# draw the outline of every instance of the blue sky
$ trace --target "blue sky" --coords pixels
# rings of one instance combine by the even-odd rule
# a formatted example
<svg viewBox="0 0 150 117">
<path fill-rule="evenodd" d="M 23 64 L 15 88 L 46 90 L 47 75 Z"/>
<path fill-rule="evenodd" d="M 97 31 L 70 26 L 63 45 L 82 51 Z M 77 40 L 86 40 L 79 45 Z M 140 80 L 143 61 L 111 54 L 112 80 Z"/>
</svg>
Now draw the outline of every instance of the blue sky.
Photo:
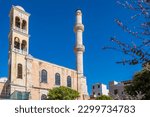
<svg viewBox="0 0 150 117">
<path fill-rule="evenodd" d="M 118 52 L 110 51 L 105 51 L 101 48 L 110 44 L 109 40 L 111 36 L 115 36 L 126 42 L 128 38 L 132 38 L 121 30 L 114 21 L 115 18 L 119 18 L 124 20 L 126 22 L 128 21 L 128 17 L 133 14 L 127 10 L 116 4 L 116 0 L 108 0 L 110 1 L 102 0 L 0 0 L 0 61 L 0 77 L 7 76 L 8 72 L 8 43 L 9 23 L 9 19 L 8 15 L 12 5 L 19 5 L 23 7 L 27 12 L 31 14 L 30 21 L 30 25 L 29 32 L 31 36 L 30 39 L 30 46 L 29 53 L 33 56 L 37 58 L 57 64 L 63 66 L 75 69 L 75 55 L 73 50 L 75 43 L 75 35 L 73 31 L 73 27 L 75 23 L 75 12 L 77 9 L 81 9 L 83 14 L 83 23 L 85 26 L 85 30 L 83 34 L 83 39 L 86 50 L 84 54 L 84 72 L 87 79 L 88 88 L 90 94 L 92 84 L 99 82 L 106 84 L 110 81 L 114 80 L 119 81 L 130 79 L 132 78 L 133 74 L 141 69 L 140 65 L 136 66 L 123 65 L 119 65 L 115 63 L 118 60 L 120 60 L 126 56 Z"/>
</svg>

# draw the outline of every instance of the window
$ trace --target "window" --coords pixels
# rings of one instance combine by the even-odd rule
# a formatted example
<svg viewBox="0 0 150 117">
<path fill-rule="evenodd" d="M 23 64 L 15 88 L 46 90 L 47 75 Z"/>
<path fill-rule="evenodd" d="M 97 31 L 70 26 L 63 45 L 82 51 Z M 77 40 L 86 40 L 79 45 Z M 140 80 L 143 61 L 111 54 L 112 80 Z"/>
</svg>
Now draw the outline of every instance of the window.
<svg viewBox="0 0 150 117">
<path fill-rule="evenodd" d="M 21 46 L 21 50 L 27 51 L 27 42 L 24 40 L 23 39 Z"/>
<path fill-rule="evenodd" d="M 25 20 L 23 20 L 22 23 L 22 29 L 26 30 L 27 28 L 27 24 Z"/>
<path fill-rule="evenodd" d="M 48 97 L 44 94 L 41 95 L 41 100 L 46 100 L 47 98 Z"/>
<path fill-rule="evenodd" d="M 15 26 L 19 28 L 20 28 L 20 18 L 19 17 L 15 17 Z"/>
<path fill-rule="evenodd" d="M 93 90 L 95 87 L 96 86 L 93 86 Z"/>
<path fill-rule="evenodd" d="M 22 64 L 18 64 L 17 69 L 18 70 L 17 77 L 22 79 Z"/>
<path fill-rule="evenodd" d="M 100 93 L 97 94 L 100 96 Z"/>
<path fill-rule="evenodd" d="M 67 87 L 71 87 L 72 85 L 71 81 L 71 77 L 69 75 L 67 78 Z"/>
<path fill-rule="evenodd" d="M 46 70 L 42 70 L 41 73 L 41 82 L 43 83 L 47 83 L 47 71 Z"/>
<path fill-rule="evenodd" d="M 15 37 L 14 42 L 14 48 L 19 49 L 20 49 L 20 41 L 18 37 Z"/>
<path fill-rule="evenodd" d="M 118 93 L 118 89 L 115 89 L 114 92 L 115 95 L 119 94 Z"/>
<path fill-rule="evenodd" d="M 100 85 L 98 85 L 98 88 L 100 88 Z"/>
<path fill-rule="evenodd" d="M 60 75 L 61 74 L 57 73 L 55 75 L 55 85 L 60 85 L 61 84 L 60 81 Z"/>
<path fill-rule="evenodd" d="M 93 92 L 93 95 L 95 95 L 95 92 Z"/>
</svg>

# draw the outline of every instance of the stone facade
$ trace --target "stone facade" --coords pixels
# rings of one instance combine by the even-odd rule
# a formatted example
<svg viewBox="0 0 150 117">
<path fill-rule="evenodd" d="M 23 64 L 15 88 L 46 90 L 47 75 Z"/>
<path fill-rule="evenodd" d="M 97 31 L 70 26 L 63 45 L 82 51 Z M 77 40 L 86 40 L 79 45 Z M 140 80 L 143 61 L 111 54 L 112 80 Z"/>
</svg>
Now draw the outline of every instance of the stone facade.
<svg viewBox="0 0 150 117">
<path fill-rule="evenodd" d="M 68 86 L 76 90 L 80 93 L 80 98 L 78 99 L 87 99 L 88 95 L 87 90 L 86 79 L 83 73 L 83 51 L 81 47 L 78 47 L 81 45 L 83 48 L 82 43 L 82 36 L 81 31 L 83 30 L 77 27 L 79 26 L 76 26 L 76 35 L 78 35 L 76 38 L 76 42 L 80 42 L 76 44 L 77 69 L 77 70 L 70 69 L 65 67 L 54 64 L 32 57 L 29 53 L 29 36 L 30 38 L 29 31 L 29 18 L 30 14 L 25 11 L 21 6 L 13 6 L 11 10 L 9 15 L 10 17 L 10 23 L 9 44 L 9 74 L 7 84 L 7 92 L 9 92 L 9 95 L 13 95 L 17 93 L 15 92 L 20 92 L 29 93 L 29 99 L 34 100 L 39 100 L 43 98 L 42 96 L 47 94 L 49 89 L 51 89 L 54 87 L 64 86 Z M 81 20 L 81 16 L 80 15 L 79 19 L 77 14 L 76 18 Z M 83 23 L 77 21 L 77 24 Z M 0 87 L 3 87 L 2 83 L 1 85 L 0 83 Z M 78 14 L 78 10 L 77 13 Z"/>
<path fill-rule="evenodd" d="M 41 97 L 43 94 L 47 95 L 48 91 L 48 89 L 52 89 L 54 87 L 58 87 L 59 85 L 55 85 L 55 74 L 58 73 L 60 74 L 60 82 L 60 86 L 67 86 L 67 78 L 69 75 L 72 79 L 71 82 L 72 86 L 70 87 L 76 90 L 77 90 L 77 74 L 75 70 L 70 69 L 60 66 L 50 63 L 44 61 L 31 57 L 27 57 L 27 65 L 23 65 L 24 70 L 25 68 L 23 75 L 25 76 L 24 80 L 22 79 L 17 78 L 17 76 L 14 77 L 16 78 L 12 81 L 11 88 L 11 93 L 12 93 L 17 90 L 18 91 L 25 91 L 30 92 L 30 99 L 41 99 Z M 46 83 L 41 81 L 41 72 L 42 70 L 46 70 L 47 72 L 47 81 Z"/>
</svg>

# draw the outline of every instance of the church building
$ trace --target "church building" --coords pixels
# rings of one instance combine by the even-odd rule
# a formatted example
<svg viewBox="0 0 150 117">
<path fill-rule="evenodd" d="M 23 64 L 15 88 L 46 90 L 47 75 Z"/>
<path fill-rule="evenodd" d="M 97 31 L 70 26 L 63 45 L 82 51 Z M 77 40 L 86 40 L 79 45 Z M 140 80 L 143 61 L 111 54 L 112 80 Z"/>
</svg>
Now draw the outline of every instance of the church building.
<svg viewBox="0 0 150 117">
<path fill-rule="evenodd" d="M 53 88 L 55 87 L 64 86 L 69 87 L 73 89 L 78 91 L 80 94 L 79 100 L 83 100 L 88 98 L 88 94 L 86 81 L 86 77 L 84 76 L 83 67 L 83 54 L 85 50 L 85 48 L 83 44 L 82 34 L 84 30 L 84 26 L 82 23 L 82 12 L 79 10 L 76 11 L 76 20 L 74 28 L 74 30 L 76 38 L 74 51 L 76 56 L 76 68 L 75 70 L 68 68 L 55 64 L 48 62 L 32 57 L 29 51 L 30 37 L 29 32 L 29 22 L 30 14 L 25 11 L 21 6 L 12 6 L 9 16 L 10 18 L 10 22 L 9 43 L 9 50 L 8 55 L 9 53 L 8 64 L 8 78 L 6 82 L 0 82 L 0 98 L 3 98 L 8 97 L 11 99 L 18 99 L 41 100 L 46 99 L 48 92 L 48 90 Z M 31 49 L 33 45 L 30 45 Z"/>
</svg>

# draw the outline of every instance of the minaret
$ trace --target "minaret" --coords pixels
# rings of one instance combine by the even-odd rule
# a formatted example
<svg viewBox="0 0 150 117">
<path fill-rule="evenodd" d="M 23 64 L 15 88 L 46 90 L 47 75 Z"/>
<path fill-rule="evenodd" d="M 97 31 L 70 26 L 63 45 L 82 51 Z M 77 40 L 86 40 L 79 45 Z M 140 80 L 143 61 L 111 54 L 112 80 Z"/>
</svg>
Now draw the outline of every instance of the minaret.
<svg viewBox="0 0 150 117">
<path fill-rule="evenodd" d="M 77 10 L 76 15 L 76 23 L 74 29 L 74 30 L 76 34 L 76 44 L 74 49 L 76 54 L 76 59 L 77 67 L 77 71 L 78 75 L 83 76 L 84 76 L 83 71 L 83 54 L 85 50 L 85 48 L 83 44 L 82 34 L 84 30 L 84 25 L 82 23 L 82 12 L 79 10 Z"/>
<path fill-rule="evenodd" d="M 82 34 L 83 34 L 84 29 L 84 25 L 82 23 L 82 14 L 81 10 L 77 10 L 76 13 L 76 22 L 74 27 L 74 31 L 76 35 L 76 44 L 74 50 L 76 54 L 76 67 L 77 71 L 78 83 L 78 90 L 81 95 L 81 98 L 84 99 L 86 95 L 87 96 L 88 95 L 87 90 L 86 79 L 84 75 L 83 66 L 83 54 L 85 50 L 85 48 L 83 44 Z"/>
</svg>

